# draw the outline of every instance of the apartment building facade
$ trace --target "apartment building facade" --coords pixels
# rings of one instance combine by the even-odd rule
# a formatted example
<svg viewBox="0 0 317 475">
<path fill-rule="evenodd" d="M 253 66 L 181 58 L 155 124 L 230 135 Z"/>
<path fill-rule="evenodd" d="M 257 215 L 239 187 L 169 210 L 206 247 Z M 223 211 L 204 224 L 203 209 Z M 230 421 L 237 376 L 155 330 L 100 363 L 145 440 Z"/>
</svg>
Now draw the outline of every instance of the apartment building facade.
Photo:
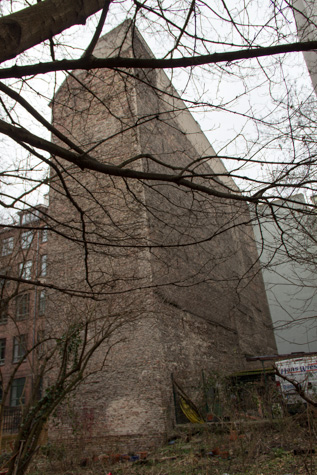
<svg viewBox="0 0 317 475">
<path fill-rule="evenodd" d="M 1 380 L 2 378 L 1 397 L 4 407 L 19 408 L 29 401 L 35 385 L 39 383 L 35 378 L 37 362 L 39 355 L 37 351 L 30 352 L 31 348 L 36 348 L 37 342 L 44 329 L 44 325 L 46 302 L 46 290 L 39 286 L 30 284 L 30 282 L 45 282 L 47 271 L 47 250 L 48 232 L 42 218 L 46 208 L 42 206 L 37 208 L 27 210 L 19 214 L 19 221 L 11 226 L 4 227 L 0 233 L 0 275 L 9 276 L 9 281 L 4 276 L 1 280 L 0 350 Z M 41 387 L 39 386 L 38 391 L 40 396 Z"/>
</svg>

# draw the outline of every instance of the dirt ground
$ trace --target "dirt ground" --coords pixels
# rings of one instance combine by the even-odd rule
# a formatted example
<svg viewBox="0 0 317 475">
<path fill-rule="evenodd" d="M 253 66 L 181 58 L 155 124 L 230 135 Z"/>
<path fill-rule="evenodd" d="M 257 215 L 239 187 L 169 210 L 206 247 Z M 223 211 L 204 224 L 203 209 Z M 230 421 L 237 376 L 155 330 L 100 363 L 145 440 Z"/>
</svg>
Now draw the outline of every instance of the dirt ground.
<svg viewBox="0 0 317 475">
<path fill-rule="evenodd" d="M 310 414 L 269 421 L 240 422 L 223 424 L 186 425 L 177 429 L 166 445 L 150 453 L 97 455 L 92 459 L 73 460 L 61 447 L 45 447 L 38 455 L 29 471 L 29 475 L 158 475 L 282 475 L 312 475 L 317 473 L 317 437 L 317 419 Z"/>
</svg>

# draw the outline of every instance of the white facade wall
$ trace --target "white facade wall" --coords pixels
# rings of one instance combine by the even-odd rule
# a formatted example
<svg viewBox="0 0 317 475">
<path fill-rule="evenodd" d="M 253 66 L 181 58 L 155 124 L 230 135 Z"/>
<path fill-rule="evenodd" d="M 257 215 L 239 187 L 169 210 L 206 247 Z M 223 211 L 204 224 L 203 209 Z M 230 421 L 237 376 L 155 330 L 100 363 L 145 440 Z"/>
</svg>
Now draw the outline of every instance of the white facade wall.
<svg viewBox="0 0 317 475">
<path fill-rule="evenodd" d="M 293 8 L 299 39 L 301 41 L 315 41 L 317 38 L 317 3 L 313 0 L 295 0 L 293 3 Z M 303 53 L 315 92 L 317 90 L 317 51 L 307 51 Z"/>
<path fill-rule="evenodd" d="M 316 290 L 317 278 L 315 272 L 314 251 L 316 255 L 316 249 L 312 249 L 311 241 L 305 231 L 314 232 L 315 225 L 311 216 L 306 216 L 295 210 L 301 206 L 306 206 L 303 195 L 297 195 L 293 200 L 304 204 L 293 204 L 294 208 L 286 209 L 287 205 L 282 200 L 274 202 L 273 211 L 278 220 L 278 225 L 274 220 L 269 207 L 260 207 L 258 219 L 258 224 L 255 228 L 255 232 L 261 263 L 263 267 L 263 274 L 274 330 L 276 342 L 279 354 L 288 354 L 294 352 L 317 352 L 317 294 Z M 280 208 L 281 203 L 286 207 Z"/>
</svg>

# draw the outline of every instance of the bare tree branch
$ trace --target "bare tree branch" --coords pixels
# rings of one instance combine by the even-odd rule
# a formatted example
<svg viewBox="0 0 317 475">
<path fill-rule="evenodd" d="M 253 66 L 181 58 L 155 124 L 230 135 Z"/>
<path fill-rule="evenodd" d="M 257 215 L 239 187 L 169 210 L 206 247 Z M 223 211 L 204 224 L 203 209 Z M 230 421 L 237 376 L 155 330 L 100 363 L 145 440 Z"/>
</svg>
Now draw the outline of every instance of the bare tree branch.
<svg viewBox="0 0 317 475">
<path fill-rule="evenodd" d="M 0 72 L 0 79 L 13 78 L 21 78 L 27 76 L 52 72 L 68 70 L 86 70 L 108 68 L 106 69 L 127 68 L 154 69 L 164 69 L 187 68 L 209 64 L 228 63 L 245 59 L 252 59 L 261 57 L 278 55 L 288 53 L 305 51 L 309 51 L 317 49 L 317 41 L 309 41 L 307 42 L 300 42 L 278 45 L 267 47 L 247 49 L 189 57 L 162 59 L 148 58 L 125 58 L 121 57 L 99 58 L 91 56 L 85 56 L 81 58 L 72 60 L 66 60 L 22 66 L 15 66 L 7 68 L 3 68 Z"/>
<path fill-rule="evenodd" d="M 284 380 L 293 385 L 294 388 L 298 395 L 310 405 L 314 407 L 317 407 L 317 402 L 312 399 L 307 395 L 306 391 L 303 390 L 302 385 L 295 380 L 288 377 L 282 374 L 281 373 L 276 366 L 277 365 L 273 365 L 273 368 L 277 376 Z"/>
</svg>

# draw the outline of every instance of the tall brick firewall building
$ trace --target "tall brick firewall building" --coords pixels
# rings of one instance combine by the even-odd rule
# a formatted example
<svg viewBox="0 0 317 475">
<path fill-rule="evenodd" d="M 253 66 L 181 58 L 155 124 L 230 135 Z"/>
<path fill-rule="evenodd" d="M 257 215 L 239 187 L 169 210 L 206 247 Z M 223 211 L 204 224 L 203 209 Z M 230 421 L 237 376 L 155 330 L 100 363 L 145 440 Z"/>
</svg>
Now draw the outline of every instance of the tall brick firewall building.
<svg viewBox="0 0 317 475">
<path fill-rule="evenodd" d="M 93 368 L 102 369 L 88 377 L 71 401 L 87 444 L 126 449 L 145 448 L 162 441 L 175 423 L 172 376 L 196 402 L 202 371 L 206 374 L 220 370 L 227 373 L 245 368 L 245 354 L 265 354 L 276 351 L 271 322 L 261 275 L 256 264 L 257 258 L 251 227 L 241 224 L 248 221 L 248 210 L 245 204 L 185 191 L 173 184 L 125 180 L 79 169 L 60 160 L 51 174 L 50 213 L 55 232 L 50 234 L 48 250 L 48 279 L 57 276 L 59 285 L 74 290 L 93 291 L 100 296 L 100 300 L 91 302 L 50 291 L 47 314 L 56 322 L 69 318 L 74 320 L 90 312 L 107 320 L 119 315 L 125 323 L 96 353 L 91 363 Z M 74 142 L 104 163 L 116 165 L 137 156 L 128 166 L 142 171 L 165 172 L 167 166 L 180 170 L 201 157 L 211 156 L 210 160 L 197 161 L 198 172 L 225 176 L 221 182 L 216 176 L 213 184 L 218 190 L 238 189 L 226 175 L 226 170 L 162 71 L 114 71 L 105 69 L 72 73 L 59 89 L 52 103 L 53 124 Z M 151 54 L 138 32 L 132 32 L 129 23 L 125 23 L 101 39 L 93 53 L 98 57 L 113 55 L 145 57 Z M 66 440 L 71 432 L 71 421 L 61 416 L 61 426 L 50 433 Z M 106 352 L 111 345 L 111 351 L 103 363 Z"/>
</svg>

